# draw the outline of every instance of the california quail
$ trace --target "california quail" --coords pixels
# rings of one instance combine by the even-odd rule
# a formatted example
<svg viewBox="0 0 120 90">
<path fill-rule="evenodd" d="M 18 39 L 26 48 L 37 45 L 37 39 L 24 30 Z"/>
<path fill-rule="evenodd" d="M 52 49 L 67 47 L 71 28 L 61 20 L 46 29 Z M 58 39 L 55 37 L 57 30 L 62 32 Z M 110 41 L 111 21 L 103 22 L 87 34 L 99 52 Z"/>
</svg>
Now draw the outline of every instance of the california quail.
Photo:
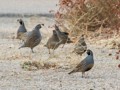
<svg viewBox="0 0 120 90">
<path fill-rule="evenodd" d="M 81 35 L 80 39 L 79 40 L 76 44 L 73 52 L 74 52 L 79 55 L 81 55 L 87 50 L 87 46 L 84 39 L 84 35 Z"/>
<path fill-rule="evenodd" d="M 89 71 L 94 65 L 94 63 L 93 52 L 91 50 L 87 50 L 87 52 L 88 56 L 84 59 L 76 66 L 74 70 L 68 73 L 69 74 L 77 72 L 82 72 L 82 79 L 84 76 L 85 72 Z"/>
<path fill-rule="evenodd" d="M 45 45 L 49 50 L 49 55 L 50 53 L 50 49 L 53 49 L 54 50 L 58 48 L 59 44 L 57 44 L 59 41 L 59 39 L 55 30 L 53 30 L 53 34 L 48 40 L 47 44 Z"/>
<path fill-rule="evenodd" d="M 59 43 L 57 44 L 63 44 L 63 48 L 66 42 L 67 43 L 73 43 L 73 40 L 72 42 L 68 36 L 70 34 L 66 32 L 61 32 L 58 26 L 56 24 L 55 26 L 55 30 L 59 39 Z"/>
<path fill-rule="evenodd" d="M 32 31 L 25 33 L 26 35 L 26 39 L 24 43 L 19 49 L 25 47 L 30 47 L 32 51 L 32 53 L 33 51 L 34 53 L 33 48 L 38 45 L 41 41 L 42 37 L 41 38 L 41 34 L 39 30 L 41 28 L 41 24 L 40 24 L 36 25 L 36 26 Z"/>
<path fill-rule="evenodd" d="M 26 28 L 24 24 L 24 21 L 21 19 L 16 20 L 20 23 L 20 25 L 17 32 L 17 37 L 15 38 L 22 40 L 22 37 L 23 33 L 27 32 Z"/>
</svg>

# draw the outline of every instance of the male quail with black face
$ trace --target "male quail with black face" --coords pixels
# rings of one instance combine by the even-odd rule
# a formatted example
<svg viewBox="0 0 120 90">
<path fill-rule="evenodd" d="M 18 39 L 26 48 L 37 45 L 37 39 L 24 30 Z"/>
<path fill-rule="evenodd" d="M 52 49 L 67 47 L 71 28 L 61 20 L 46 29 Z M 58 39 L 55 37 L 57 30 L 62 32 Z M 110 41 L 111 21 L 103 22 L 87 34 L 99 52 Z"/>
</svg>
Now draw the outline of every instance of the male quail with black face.
<svg viewBox="0 0 120 90">
<path fill-rule="evenodd" d="M 94 65 L 94 63 L 93 52 L 91 50 L 87 50 L 87 52 L 88 56 L 79 63 L 76 67 L 74 67 L 76 68 L 67 74 L 71 74 L 77 72 L 82 72 L 82 77 L 84 77 L 85 72 L 89 71 Z"/>
<path fill-rule="evenodd" d="M 20 19 L 16 20 L 20 23 L 20 25 L 17 31 L 17 37 L 15 38 L 22 40 L 22 35 L 26 32 L 27 32 L 24 22 L 22 19 Z"/>
</svg>

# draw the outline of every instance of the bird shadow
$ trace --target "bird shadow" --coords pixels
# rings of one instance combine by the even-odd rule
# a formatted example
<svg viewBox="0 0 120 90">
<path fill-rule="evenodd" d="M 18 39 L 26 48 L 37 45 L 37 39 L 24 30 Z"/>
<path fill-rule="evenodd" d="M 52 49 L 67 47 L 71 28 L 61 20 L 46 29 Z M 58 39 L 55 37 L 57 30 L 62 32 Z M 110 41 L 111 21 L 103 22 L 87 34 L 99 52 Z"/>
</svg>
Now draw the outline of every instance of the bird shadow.
<svg viewBox="0 0 120 90">
<path fill-rule="evenodd" d="M 102 76 L 92 76 L 88 75 L 90 76 L 86 75 L 83 77 L 82 78 L 82 74 L 76 74 L 78 75 L 74 74 L 69 75 L 69 74 L 67 75 L 74 77 L 73 78 L 75 77 L 73 76 L 78 77 L 82 79 L 106 79 L 106 77 Z M 68 71 L 67 73 L 69 73 Z"/>
</svg>

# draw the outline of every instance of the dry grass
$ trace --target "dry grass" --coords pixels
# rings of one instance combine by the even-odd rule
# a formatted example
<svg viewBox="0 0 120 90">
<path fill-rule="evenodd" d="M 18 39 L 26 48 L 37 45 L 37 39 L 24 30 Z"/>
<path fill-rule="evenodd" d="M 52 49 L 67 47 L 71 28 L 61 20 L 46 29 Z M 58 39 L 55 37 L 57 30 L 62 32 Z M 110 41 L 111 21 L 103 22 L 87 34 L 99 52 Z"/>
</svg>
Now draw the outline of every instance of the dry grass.
<svg viewBox="0 0 120 90">
<path fill-rule="evenodd" d="M 107 39 L 99 39 L 99 41 L 95 40 L 96 44 L 102 45 L 104 47 L 111 49 L 118 49 L 119 51 L 120 47 L 120 41 L 119 43 L 120 39 L 119 36 L 117 37 L 113 37 L 106 40 Z"/>
<path fill-rule="evenodd" d="M 59 10 L 56 14 L 56 19 L 58 24 L 61 25 L 61 29 L 62 27 L 64 31 L 66 31 L 70 32 L 71 36 L 74 36 L 74 38 L 77 34 L 79 37 L 81 33 L 83 33 L 89 36 L 89 32 L 87 31 L 93 31 L 93 32 L 100 29 L 101 27 L 106 28 L 112 28 L 112 29 L 114 33 L 113 27 L 118 34 L 120 26 L 119 20 L 120 22 L 120 8 L 118 8 L 120 3 L 120 1 L 118 0 L 107 0 L 109 1 L 101 0 L 103 1 L 99 0 L 59 0 L 60 2 L 60 6 Z M 109 33 L 108 31 L 107 33 Z M 113 13 L 115 14 L 112 14 Z"/>
<path fill-rule="evenodd" d="M 28 62 L 25 62 L 21 65 L 23 69 L 27 70 L 31 70 L 29 71 L 34 70 L 45 69 L 49 69 L 54 68 L 54 69 L 59 66 L 55 63 L 47 62 L 43 61 L 45 62 L 39 61 L 40 62 L 36 61 L 32 61 L 34 62 L 26 61 Z"/>
</svg>

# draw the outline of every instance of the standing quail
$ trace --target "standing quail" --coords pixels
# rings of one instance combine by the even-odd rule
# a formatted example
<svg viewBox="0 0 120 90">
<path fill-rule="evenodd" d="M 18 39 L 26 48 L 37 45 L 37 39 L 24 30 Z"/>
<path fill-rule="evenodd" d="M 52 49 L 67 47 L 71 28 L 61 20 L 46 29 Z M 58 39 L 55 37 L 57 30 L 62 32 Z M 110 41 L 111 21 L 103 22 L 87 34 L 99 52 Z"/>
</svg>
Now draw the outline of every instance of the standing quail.
<svg viewBox="0 0 120 90">
<path fill-rule="evenodd" d="M 73 52 L 74 52 L 79 55 L 81 55 L 87 50 L 87 46 L 84 39 L 84 35 L 81 35 L 80 39 L 79 40 L 76 44 Z"/>
<path fill-rule="evenodd" d="M 20 25 L 17 32 L 17 37 L 15 38 L 22 40 L 22 35 L 26 32 L 27 32 L 25 25 L 24 26 L 24 21 L 21 19 L 16 20 L 20 23 Z"/>
<path fill-rule="evenodd" d="M 49 50 L 49 55 L 50 53 L 50 49 L 53 49 L 53 51 L 58 48 L 59 44 L 57 44 L 59 41 L 59 39 L 55 30 L 53 30 L 53 34 L 48 40 L 47 44 L 45 45 Z"/>
<path fill-rule="evenodd" d="M 93 52 L 91 50 L 87 50 L 87 52 L 88 56 L 84 59 L 76 66 L 74 70 L 68 73 L 69 74 L 71 74 L 77 72 L 82 72 L 82 79 L 84 76 L 85 72 L 89 71 L 94 65 L 94 63 Z"/>
<path fill-rule="evenodd" d="M 32 51 L 32 53 L 33 51 L 34 53 L 33 48 L 38 45 L 41 41 L 42 37 L 41 38 L 41 34 L 39 30 L 41 28 L 41 24 L 40 24 L 36 25 L 36 26 L 32 31 L 25 33 L 26 37 L 26 39 L 24 43 L 20 48 L 19 46 L 19 49 L 25 47 L 30 47 Z"/>
<path fill-rule="evenodd" d="M 70 34 L 66 32 L 61 32 L 58 26 L 56 24 L 55 26 L 55 30 L 59 39 L 59 43 L 57 44 L 63 44 L 63 48 L 66 42 L 67 43 L 72 43 L 72 42 L 68 36 Z"/>
</svg>

